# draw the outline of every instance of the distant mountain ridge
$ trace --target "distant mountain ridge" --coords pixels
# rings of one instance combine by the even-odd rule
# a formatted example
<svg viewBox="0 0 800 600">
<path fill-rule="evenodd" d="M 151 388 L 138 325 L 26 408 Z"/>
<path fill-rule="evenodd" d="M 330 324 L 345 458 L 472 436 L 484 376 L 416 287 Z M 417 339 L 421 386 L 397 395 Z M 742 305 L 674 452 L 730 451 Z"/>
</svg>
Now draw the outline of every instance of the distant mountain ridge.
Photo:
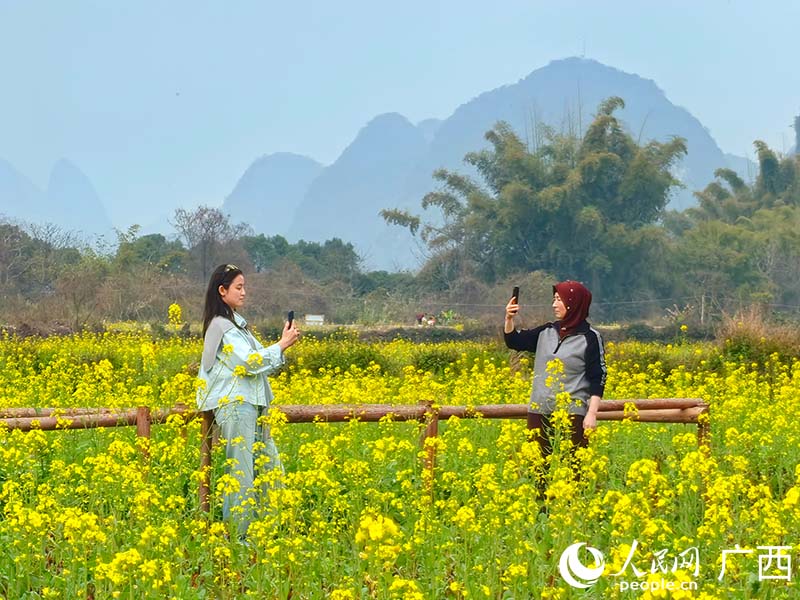
<svg viewBox="0 0 800 600">
<path fill-rule="evenodd" d="M 307 188 L 286 235 L 291 240 L 323 241 L 335 236 L 354 243 L 364 258 L 367 267 L 394 270 L 416 266 L 415 243 L 405 230 L 386 225 L 379 215 L 380 209 L 400 207 L 419 212 L 422 197 L 437 186 L 431 175 L 438 167 L 473 174 L 463 162 L 464 155 L 488 146 L 484 134 L 500 120 L 507 121 L 520 136 L 532 142 L 537 123 L 544 123 L 558 130 L 585 131 L 598 105 L 610 96 L 622 96 L 627 106 L 617 113 L 635 139 L 665 141 L 676 135 L 687 139 L 688 155 L 675 171 L 686 187 L 673 193 L 670 208 L 682 209 L 695 203 L 693 192 L 704 188 L 714 177 L 714 171 L 721 167 L 733 168 L 750 180 L 753 176 L 748 159 L 724 154 L 703 125 L 685 109 L 672 104 L 653 81 L 587 59 L 569 58 L 552 62 L 515 83 L 485 92 L 458 107 L 448 119 L 425 119 L 415 126 L 397 112 L 373 117 L 334 163 L 322 169 L 310 183 L 300 182 L 291 189 Z M 249 207 L 246 212 L 256 214 L 256 207 Z"/>
<path fill-rule="evenodd" d="M 395 113 L 379 115 L 368 123 L 334 163 L 325 169 L 311 185 L 288 232 L 288 237 L 292 242 L 301 239 L 321 241 L 335 237 L 356 243 L 367 263 L 393 270 L 404 267 L 408 261 L 393 261 L 397 251 L 405 253 L 408 242 L 402 232 L 386 228 L 378 214 L 381 209 L 391 206 L 399 200 L 408 183 L 409 176 L 428 146 L 424 131 L 413 125 L 404 117 Z"/>
<path fill-rule="evenodd" d="M 55 163 L 51 171 L 46 190 L 42 190 L 6 161 L 0 159 L 0 215 L 22 222 L 36 224 L 53 223 L 65 230 L 86 236 L 107 235 L 113 233 L 113 226 L 104 206 L 90 180 L 76 165 L 65 159 L 61 159 Z"/>
<path fill-rule="evenodd" d="M 507 121 L 522 137 L 529 136 L 537 121 L 563 131 L 569 128 L 585 132 L 598 105 L 611 96 L 621 96 L 627 105 L 617 113 L 635 139 L 665 141 L 677 135 L 687 140 L 689 152 L 681 167 L 682 179 L 689 189 L 689 195 L 674 197 L 672 208 L 682 209 L 693 203 L 690 192 L 701 188 L 712 179 L 714 170 L 726 164 L 722 151 L 701 123 L 686 110 L 671 103 L 653 81 L 587 59 L 569 58 L 555 61 L 535 71 L 517 83 L 486 92 L 458 108 L 441 126 L 431 146 L 429 164 L 441 163 L 449 168 L 457 167 L 466 151 L 485 146 L 484 133 L 500 120 Z M 453 148 L 467 148 L 460 157 L 454 155 Z"/>
<path fill-rule="evenodd" d="M 230 215 L 232 222 L 244 222 L 250 224 L 256 231 L 267 235 L 286 234 L 310 184 L 322 173 L 324 166 L 310 158 L 290 153 L 276 153 L 259 158 L 247 169 L 223 204 L 223 210 Z"/>
</svg>

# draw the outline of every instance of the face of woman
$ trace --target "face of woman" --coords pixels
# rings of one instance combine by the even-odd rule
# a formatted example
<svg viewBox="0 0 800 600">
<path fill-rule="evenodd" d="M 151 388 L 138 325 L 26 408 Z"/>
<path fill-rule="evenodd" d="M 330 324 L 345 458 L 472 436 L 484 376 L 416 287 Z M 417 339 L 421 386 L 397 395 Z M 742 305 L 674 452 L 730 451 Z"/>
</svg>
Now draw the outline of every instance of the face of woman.
<svg viewBox="0 0 800 600">
<path fill-rule="evenodd" d="M 243 306 L 244 304 L 246 294 L 245 289 L 244 275 L 238 274 L 227 289 L 223 286 L 219 286 L 219 293 L 223 301 L 233 310 L 237 310 Z"/>
<path fill-rule="evenodd" d="M 567 310 L 559 294 L 555 292 L 553 299 L 552 308 L 553 308 L 556 319 L 561 320 L 566 316 Z"/>
</svg>

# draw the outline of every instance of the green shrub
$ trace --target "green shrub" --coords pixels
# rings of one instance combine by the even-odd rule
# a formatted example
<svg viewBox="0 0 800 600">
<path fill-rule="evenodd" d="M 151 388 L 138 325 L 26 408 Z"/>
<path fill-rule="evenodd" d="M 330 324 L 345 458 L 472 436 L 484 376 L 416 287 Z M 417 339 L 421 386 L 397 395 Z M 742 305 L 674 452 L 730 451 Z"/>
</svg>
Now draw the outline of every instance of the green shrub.
<svg viewBox="0 0 800 600">
<path fill-rule="evenodd" d="M 449 345 L 445 345 L 437 347 L 426 346 L 415 354 L 413 364 L 416 369 L 422 371 L 440 374 L 444 372 L 446 368 L 454 365 L 460 359 L 460 354 L 456 349 Z"/>
<path fill-rule="evenodd" d="M 355 340 L 337 341 L 324 340 L 303 351 L 303 368 L 307 368 L 313 372 L 322 368 L 347 370 L 352 366 L 364 369 L 373 363 L 379 365 L 384 371 L 389 363 L 376 346 Z"/>
</svg>

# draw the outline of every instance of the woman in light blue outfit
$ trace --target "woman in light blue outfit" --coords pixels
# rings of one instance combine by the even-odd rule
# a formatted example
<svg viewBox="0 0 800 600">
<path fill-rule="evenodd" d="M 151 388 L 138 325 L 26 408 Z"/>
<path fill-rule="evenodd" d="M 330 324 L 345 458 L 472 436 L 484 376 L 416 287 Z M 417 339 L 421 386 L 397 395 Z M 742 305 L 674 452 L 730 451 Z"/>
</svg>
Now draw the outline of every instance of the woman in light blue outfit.
<svg viewBox="0 0 800 600">
<path fill-rule="evenodd" d="M 203 324 L 204 346 L 199 376 L 203 383 L 198 390 L 197 403 L 200 410 L 213 410 L 216 421 L 226 442 L 227 472 L 238 482 L 238 488 L 225 493 L 223 505 L 223 516 L 236 522 L 240 535 L 244 536 L 252 519 L 257 503 L 254 487 L 256 467 L 264 463 L 267 469 L 282 469 L 278 451 L 270 434 L 268 425 L 258 418 L 268 411 L 273 395 L 267 376 L 284 364 L 284 350 L 297 341 L 299 333 L 294 324 L 286 322 L 279 342 L 265 348 L 248 329 L 247 323 L 238 311 L 244 304 L 246 294 L 244 275 L 238 267 L 228 264 L 217 267 L 211 276 L 206 293 Z"/>
</svg>

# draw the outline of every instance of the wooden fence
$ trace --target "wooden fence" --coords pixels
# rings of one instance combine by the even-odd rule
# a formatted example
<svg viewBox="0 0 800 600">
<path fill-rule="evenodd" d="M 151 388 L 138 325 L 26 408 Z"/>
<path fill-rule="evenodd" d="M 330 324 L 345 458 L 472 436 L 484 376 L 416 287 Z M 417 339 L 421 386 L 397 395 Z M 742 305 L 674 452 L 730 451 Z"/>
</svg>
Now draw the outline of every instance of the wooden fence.
<svg viewBox="0 0 800 600">
<path fill-rule="evenodd" d="M 150 438 L 151 423 L 164 423 L 170 415 L 181 415 L 185 420 L 201 417 L 201 479 L 199 489 L 200 506 L 205 511 L 209 510 L 209 479 L 211 462 L 213 413 L 209 411 L 201 412 L 183 406 L 165 410 L 151 411 L 148 407 L 119 411 L 111 409 L 37 409 L 21 408 L 0 410 L 0 426 L 25 431 L 38 430 L 83 429 L 106 427 L 136 426 L 138 436 Z M 376 422 L 389 416 L 396 421 L 419 421 L 424 427 L 420 440 L 421 447 L 425 449 L 425 468 L 432 471 L 435 464 L 435 446 L 425 444 L 425 439 L 438 436 L 438 421 L 452 417 L 501 419 L 527 418 L 528 404 L 512 404 L 468 406 L 440 406 L 430 402 L 422 402 L 418 405 L 363 404 L 359 405 L 280 405 L 275 407 L 285 415 L 288 423 L 344 422 L 356 419 L 366 422 Z M 710 424 L 708 404 L 699 399 L 665 398 L 641 400 L 603 400 L 600 404 L 597 417 L 599 421 L 620 421 L 627 419 L 643 422 L 697 424 L 698 445 L 708 449 L 710 444 Z"/>
</svg>

